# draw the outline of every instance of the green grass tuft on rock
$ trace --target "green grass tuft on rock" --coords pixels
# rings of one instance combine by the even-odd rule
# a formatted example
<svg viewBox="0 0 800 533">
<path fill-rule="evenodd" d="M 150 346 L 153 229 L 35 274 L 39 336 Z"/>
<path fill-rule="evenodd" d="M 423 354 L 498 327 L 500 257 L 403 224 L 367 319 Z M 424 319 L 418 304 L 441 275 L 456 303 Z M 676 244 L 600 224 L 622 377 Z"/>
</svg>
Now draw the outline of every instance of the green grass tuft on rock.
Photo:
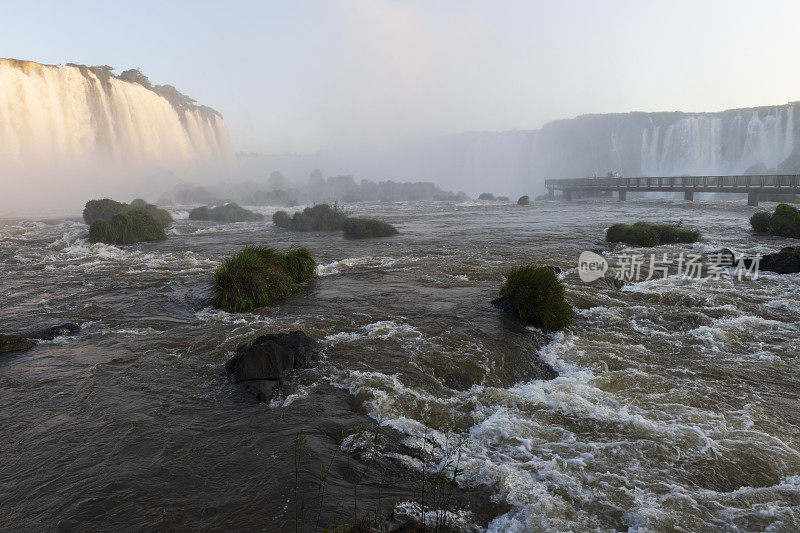
<svg viewBox="0 0 800 533">
<path fill-rule="evenodd" d="M 775 235 L 784 237 L 795 238 L 800 238 L 800 210 L 787 204 L 779 204 L 770 219 L 770 232 Z"/>
<path fill-rule="evenodd" d="M 379 220 L 364 218 L 346 218 L 344 225 L 344 236 L 349 239 L 357 239 L 394 236 L 400 233 L 393 225 Z"/>
<path fill-rule="evenodd" d="M 83 213 L 83 217 L 86 223 L 90 225 L 100 220 L 109 221 L 116 215 L 125 213 L 134 209 L 138 209 L 145 212 L 153 219 L 164 228 L 173 222 L 171 215 L 165 210 L 148 203 L 141 199 L 136 199 L 130 204 L 122 203 L 107 198 L 99 200 L 92 200 L 86 203 Z"/>
<path fill-rule="evenodd" d="M 83 218 L 86 223 L 90 225 L 98 220 L 109 220 L 116 215 L 124 212 L 132 208 L 127 204 L 118 202 L 108 198 L 97 200 L 92 200 L 86 203 L 83 213 Z"/>
<path fill-rule="evenodd" d="M 534 264 L 527 264 L 510 269 L 507 275 L 505 283 L 500 287 L 500 295 L 504 298 L 514 307 L 523 323 L 533 325 L 547 331 L 562 329 L 572 324 L 574 320 L 574 312 L 564 295 L 565 291 L 563 283 L 552 269 Z"/>
<path fill-rule="evenodd" d="M 316 263 L 308 249 L 303 248 L 280 251 L 261 246 L 247 246 L 237 254 L 225 260 L 215 273 L 212 282 L 213 306 L 231 312 L 241 312 L 248 311 L 287 297 L 297 290 L 297 284 L 308 280 L 316 275 Z"/>
<path fill-rule="evenodd" d="M 342 229 L 344 222 L 347 217 L 346 212 L 339 208 L 337 204 L 332 205 L 326 204 L 319 204 L 312 207 L 308 207 L 301 212 L 296 212 L 292 217 L 284 211 L 278 211 L 273 216 L 273 223 L 277 226 L 293 231 L 307 232 L 308 231 L 333 231 Z"/>
<path fill-rule="evenodd" d="M 770 222 L 772 215 L 768 212 L 764 211 L 760 211 L 753 214 L 750 219 L 750 223 L 754 230 L 759 233 L 770 233 Z"/>
<path fill-rule="evenodd" d="M 166 239 L 166 235 L 164 231 L 164 226 L 154 219 L 147 210 L 133 208 L 115 215 L 109 220 L 97 219 L 90 225 L 89 236 L 90 242 L 95 243 L 100 242 L 108 244 L 121 245 L 133 244 L 139 242 L 147 242 L 158 241 Z"/>
<path fill-rule="evenodd" d="M 261 221 L 264 219 L 263 215 L 246 209 L 232 202 L 226 204 L 214 207 L 204 206 L 193 209 L 189 214 L 189 220 L 198 220 L 215 221 L 227 223 Z"/>
<path fill-rule="evenodd" d="M 676 225 L 646 223 L 648 222 L 638 222 L 631 225 L 617 223 L 608 228 L 606 236 L 607 242 L 614 243 L 618 242 L 645 247 L 657 246 L 661 244 L 684 243 L 694 243 L 700 239 L 700 232 L 696 230 L 681 228 L 681 222 Z"/>
</svg>

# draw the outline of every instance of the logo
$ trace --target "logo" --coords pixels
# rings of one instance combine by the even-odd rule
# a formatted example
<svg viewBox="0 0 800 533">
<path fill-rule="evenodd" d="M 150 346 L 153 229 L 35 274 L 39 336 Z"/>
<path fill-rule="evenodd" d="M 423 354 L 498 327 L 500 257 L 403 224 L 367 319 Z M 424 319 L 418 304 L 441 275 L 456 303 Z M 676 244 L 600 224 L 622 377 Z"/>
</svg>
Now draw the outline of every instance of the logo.
<svg viewBox="0 0 800 533">
<path fill-rule="evenodd" d="M 591 282 L 604 277 L 609 267 L 607 260 L 600 255 L 590 251 L 585 251 L 580 254 L 578 261 L 578 271 L 580 279 L 585 282 Z"/>
</svg>

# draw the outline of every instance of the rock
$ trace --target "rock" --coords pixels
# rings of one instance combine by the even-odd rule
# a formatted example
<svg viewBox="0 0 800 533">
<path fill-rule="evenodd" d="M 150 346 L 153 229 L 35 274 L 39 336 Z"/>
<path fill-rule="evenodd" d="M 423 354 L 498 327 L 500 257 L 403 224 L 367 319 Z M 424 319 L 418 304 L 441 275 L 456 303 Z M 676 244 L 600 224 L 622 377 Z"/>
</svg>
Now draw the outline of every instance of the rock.
<svg viewBox="0 0 800 533">
<path fill-rule="evenodd" d="M 560 274 L 562 273 L 562 269 L 560 267 L 552 265 L 545 265 L 545 268 L 549 269 L 555 273 L 556 274 Z"/>
<path fill-rule="evenodd" d="M 261 400 L 268 401 L 276 388 L 292 370 L 309 367 L 319 353 L 319 344 L 299 330 L 288 333 L 267 334 L 259 337 L 239 347 L 234 355 L 226 362 L 225 367 L 236 383 L 241 383 Z"/>
<path fill-rule="evenodd" d="M 0 334 L 0 353 L 12 352 L 30 349 L 36 345 L 34 341 L 18 335 L 8 335 Z"/>
<path fill-rule="evenodd" d="M 777 252 L 765 255 L 760 260 L 758 267 L 760 271 L 771 271 L 781 274 L 800 273 L 800 254 L 795 247 L 786 247 Z M 742 258 L 746 268 L 751 268 L 753 260 L 753 258 Z"/>
<path fill-rule="evenodd" d="M 418 520 L 414 518 L 411 518 L 394 528 L 389 530 L 392 533 L 422 533 L 429 530 L 428 528 Z"/>
<path fill-rule="evenodd" d="M 24 337 L 31 339 L 44 340 L 52 340 L 59 336 L 66 335 L 78 332 L 81 328 L 77 324 L 71 323 L 65 323 L 60 325 L 54 326 L 47 328 L 35 330 L 25 333 Z"/>
<path fill-rule="evenodd" d="M 724 248 L 719 250 L 713 251 L 706 254 L 705 255 L 706 260 L 716 262 L 718 261 L 720 265 L 724 265 L 735 266 L 736 262 L 736 258 L 734 252 L 726 248 Z"/>
<path fill-rule="evenodd" d="M 491 301 L 491 304 L 496 308 L 501 310 L 510 316 L 517 320 L 521 320 L 518 312 L 516 308 L 507 298 L 503 297 L 499 297 Z"/>
<path fill-rule="evenodd" d="M 520 205 L 529 205 L 530 203 L 530 199 L 528 195 L 523 195 L 518 199 L 517 204 Z"/>
</svg>

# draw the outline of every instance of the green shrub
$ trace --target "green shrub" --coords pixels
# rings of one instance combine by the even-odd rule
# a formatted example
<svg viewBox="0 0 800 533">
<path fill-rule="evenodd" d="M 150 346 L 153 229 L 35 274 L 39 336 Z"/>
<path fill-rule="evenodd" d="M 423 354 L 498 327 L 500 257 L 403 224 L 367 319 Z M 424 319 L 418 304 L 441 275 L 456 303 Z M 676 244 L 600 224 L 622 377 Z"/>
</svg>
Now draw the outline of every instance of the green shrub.
<svg viewBox="0 0 800 533">
<path fill-rule="evenodd" d="M 495 196 L 491 193 L 483 193 L 479 195 L 478 199 L 481 200 L 491 201 L 495 200 Z"/>
<path fill-rule="evenodd" d="M 198 207 L 192 210 L 189 215 L 189 220 L 210 220 L 228 223 L 239 222 L 260 221 L 264 218 L 262 214 L 253 212 L 242 207 L 233 202 L 211 208 L 207 206 Z"/>
<path fill-rule="evenodd" d="M 237 254 L 225 260 L 215 273 L 212 284 L 213 302 L 214 306 L 229 312 L 241 312 L 251 310 L 271 303 L 276 300 L 288 297 L 298 288 L 296 284 L 308 280 L 316 275 L 316 264 L 309 250 L 303 248 L 285 251 L 277 251 L 269 247 L 255 246 L 247 246 Z"/>
<path fill-rule="evenodd" d="M 769 233 L 771 227 L 770 223 L 772 215 L 768 212 L 764 211 L 760 211 L 753 214 L 750 219 L 750 223 L 754 230 L 759 233 Z"/>
<path fill-rule="evenodd" d="M 275 225 L 282 228 L 291 229 L 292 223 L 292 219 L 286 211 L 280 210 L 273 214 L 272 220 Z"/>
<path fill-rule="evenodd" d="M 147 204 L 143 209 L 148 214 L 158 223 L 164 228 L 173 222 L 173 218 L 167 211 L 156 206 L 151 204 Z"/>
<path fill-rule="evenodd" d="M 347 218 L 344 224 L 344 236 L 349 239 L 356 239 L 393 236 L 399 234 L 398 230 L 390 224 L 379 220 L 363 218 Z"/>
<path fill-rule="evenodd" d="M 298 248 L 282 253 L 283 270 L 296 282 L 300 283 L 308 280 L 316 276 L 316 263 L 308 248 Z"/>
<path fill-rule="evenodd" d="M 328 204 L 319 204 L 312 207 L 308 207 L 301 212 L 297 212 L 291 217 L 284 211 L 278 211 L 273 216 L 273 221 L 277 226 L 294 231 L 333 231 L 342 229 L 347 214 L 335 204 L 331 206 Z"/>
<path fill-rule="evenodd" d="M 127 204 L 105 198 L 100 200 L 92 200 L 86 203 L 83 212 L 83 218 L 86 223 L 90 225 L 99 220 L 109 220 L 116 215 L 128 211 L 131 207 Z"/>
<path fill-rule="evenodd" d="M 106 198 L 101 200 L 92 200 L 86 203 L 83 213 L 83 217 L 87 224 L 91 225 L 95 222 L 101 220 L 109 221 L 116 215 L 128 212 L 133 209 L 139 209 L 145 212 L 159 224 L 164 228 L 173 222 L 171 215 L 165 210 L 139 199 L 134 200 L 133 204 L 127 204 L 119 202 Z"/>
<path fill-rule="evenodd" d="M 800 238 L 800 210 L 787 204 L 779 204 L 776 208 L 774 213 L 771 217 L 770 222 L 770 230 L 772 234 L 779 236 L 793 238 Z"/>
<path fill-rule="evenodd" d="M 628 244 L 645 247 L 656 246 L 660 244 L 681 243 L 690 243 L 697 242 L 700 238 L 700 231 L 682 228 L 680 223 L 676 225 L 660 224 L 655 224 L 644 222 L 638 222 L 631 225 L 617 223 L 608 228 L 605 239 L 610 243 L 622 242 Z"/>
<path fill-rule="evenodd" d="M 157 241 L 166 239 L 163 226 L 146 211 L 142 209 L 133 208 L 122 213 L 115 215 L 109 220 L 96 220 L 90 225 L 89 236 L 90 242 L 95 243 L 100 242 L 108 244 L 124 245 L 147 241 Z"/>
<path fill-rule="evenodd" d="M 533 325 L 547 331 L 562 329 L 573 323 L 574 319 L 574 312 L 564 296 L 564 284 L 550 268 L 531 264 L 511 268 L 507 275 L 505 283 L 501 286 L 500 291 L 501 296 L 507 299 L 516 310 L 524 323 Z"/>
</svg>

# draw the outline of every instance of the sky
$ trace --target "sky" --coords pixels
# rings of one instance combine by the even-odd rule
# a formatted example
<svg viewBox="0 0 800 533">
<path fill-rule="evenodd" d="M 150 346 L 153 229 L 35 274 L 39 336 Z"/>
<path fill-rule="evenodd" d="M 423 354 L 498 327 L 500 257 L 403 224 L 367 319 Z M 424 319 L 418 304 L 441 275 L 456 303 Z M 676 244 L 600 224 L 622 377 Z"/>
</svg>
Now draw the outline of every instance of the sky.
<svg viewBox="0 0 800 533">
<path fill-rule="evenodd" d="M 549 121 L 589 113 L 640 111 L 712 111 L 800 100 L 800 65 L 795 56 L 800 47 L 800 1 L 697 1 L 434 1 L 355 0 L 351 1 L 139 1 L 135 2 L 0 0 L 0 56 L 58 64 L 69 62 L 116 67 L 117 72 L 138 66 L 154 83 L 171 85 L 223 114 L 237 151 L 264 153 L 312 153 L 321 149 L 382 143 L 457 132 L 535 129 Z"/>
</svg>

